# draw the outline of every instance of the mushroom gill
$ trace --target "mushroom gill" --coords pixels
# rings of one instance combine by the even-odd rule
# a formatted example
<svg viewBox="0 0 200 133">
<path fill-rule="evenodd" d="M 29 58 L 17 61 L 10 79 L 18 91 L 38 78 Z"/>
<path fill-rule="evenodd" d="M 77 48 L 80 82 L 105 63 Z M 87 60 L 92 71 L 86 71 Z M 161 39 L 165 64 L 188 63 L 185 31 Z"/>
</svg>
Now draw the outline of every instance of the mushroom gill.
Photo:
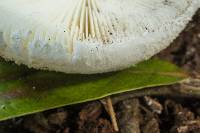
<svg viewBox="0 0 200 133">
<path fill-rule="evenodd" d="M 65 17 L 65 21 L 67 25 L 67 27 L 70 33 L 70 37 L 71 43 L 78 40 L 85 41 L 83 40 L 91 41 L 89 40 L 97 41 L 102 44 L 107 44 L 112 42 L 112 37 L 115 36 L 120 33 L 121 35 L 123 32 L 121 27 L 120 29 L 120 25 L 118 19 L 112 14 L 103 12 L 101 8 L 98 3 L 98 0 L 79 0 L 72 8 L 70 13 Z"/>
</svg>

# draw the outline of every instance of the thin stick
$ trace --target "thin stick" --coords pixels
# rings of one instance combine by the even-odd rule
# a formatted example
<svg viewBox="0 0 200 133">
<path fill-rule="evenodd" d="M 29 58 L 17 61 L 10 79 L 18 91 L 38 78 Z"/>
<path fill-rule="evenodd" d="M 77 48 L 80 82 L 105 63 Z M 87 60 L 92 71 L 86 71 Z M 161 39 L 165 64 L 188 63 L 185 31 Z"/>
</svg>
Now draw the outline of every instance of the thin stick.
<svg viewBox="0 0 200 133">
<path fill-rule="evenodd" d="M 108 109 L 111 119 L 114 129 L 114 130 L 118 132 L 119 130 L 116 118 L 116 116 L 113 106 L 112 102 L 110 97 L 109 97 L 107 98 L 106 98 Z"/>
<path fill-rule="evenodd" d="M 106 98 L 101 100 L 101 101 L 109 115 L 111 119 L 112 124 L 115 131 L 118 132 L 119 130 L 118 126 L 115 112 L 113 106 L 112 102 L 110 97 L 108 97 Z"/>
</svg>

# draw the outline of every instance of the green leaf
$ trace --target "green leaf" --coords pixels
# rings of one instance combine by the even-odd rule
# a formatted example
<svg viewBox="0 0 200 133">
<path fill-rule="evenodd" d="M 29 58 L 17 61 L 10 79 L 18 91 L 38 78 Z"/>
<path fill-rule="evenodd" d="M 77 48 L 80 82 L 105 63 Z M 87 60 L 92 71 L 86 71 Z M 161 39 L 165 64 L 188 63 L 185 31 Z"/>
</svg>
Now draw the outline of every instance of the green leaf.
<svg viewBox="0 0 200 133">
<path fill-rule="evenodd" d="M 152 59 L 139 64 L 135 67 L 130 68 L 122 71 L 104 74 L 92 75 L 81 75 L 65 74 L 53 72 L 30 70 L 23 66 L 19 66 L 8 63 L 0 60 L 0 120 L 3 120 L 20 116 L 34 113 L 63 106 L 89 101 L 105 97 L 110 95 L 133 90 L 149 87 L 172 84 L 177 82 L 187 77 L 185 73 L 174 65 L 167 62 L 156 59 Z"/>
</svg>

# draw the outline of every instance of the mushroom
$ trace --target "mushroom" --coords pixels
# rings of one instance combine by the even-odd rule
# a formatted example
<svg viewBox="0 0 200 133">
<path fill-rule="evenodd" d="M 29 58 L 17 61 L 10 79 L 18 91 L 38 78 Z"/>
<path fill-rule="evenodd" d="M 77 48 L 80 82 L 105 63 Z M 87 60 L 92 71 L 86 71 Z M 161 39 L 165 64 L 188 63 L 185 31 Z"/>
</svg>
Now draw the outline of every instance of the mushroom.
<svg viewBox="0 0 200 133">
<path fill-rule="evenodd" d="M 19 64 L 23 64 L 38 69 L 44 69 L 68 73 L 78 73 L 87 74 L 109 72 L 127 68 L 151 57 L 165 48 L 177 37 L 191 19 L 195 12 L 200 6 L 200 0 L 0 0 L 0 56 L 8 60 L 12 60 Z"/>
</svg>

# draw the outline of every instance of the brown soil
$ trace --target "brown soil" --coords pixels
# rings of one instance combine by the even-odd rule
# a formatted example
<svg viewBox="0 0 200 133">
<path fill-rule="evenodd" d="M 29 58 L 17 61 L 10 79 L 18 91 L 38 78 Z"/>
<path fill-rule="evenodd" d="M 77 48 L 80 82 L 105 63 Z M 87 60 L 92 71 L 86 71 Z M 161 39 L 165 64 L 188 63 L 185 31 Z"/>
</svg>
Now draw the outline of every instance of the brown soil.
<svg viewBox="0 0 200 133">
<path fill-rule="evenodd" d="M 164 95 L 152 96 L 142 96 L 130 98 L 122 96 L 126 94 L 120 94 L 119 97 L 123 97 L 121 101 L 116 97 L 112 99 L 120 132 L 123 133 L 184 133 L 200 133 L 200 101 L 198 98 L 190 97 L 187 98 L 179 96 Z M 5 121 L 0 123 L 0 133 L 115 133 L 110 117 L 101 101 L 92 101 L 94 102 L 85 103 L 52 110 L 27 116 Z M 200 9 L 185 30 L 182 33 L 173 43 L 169 48 L 163 51 L 157 56 L 170 61 L 176 64 L 189 72 L 193 77 L 200 78 L 200 25 Z M 164 87 L 168 89 L 179 87 L 180 90 L 183 86 L 179 85 L 173 85 Z M 191 83 L 197 87 L 200 87 L 200 82 Z"/>
</svg>

